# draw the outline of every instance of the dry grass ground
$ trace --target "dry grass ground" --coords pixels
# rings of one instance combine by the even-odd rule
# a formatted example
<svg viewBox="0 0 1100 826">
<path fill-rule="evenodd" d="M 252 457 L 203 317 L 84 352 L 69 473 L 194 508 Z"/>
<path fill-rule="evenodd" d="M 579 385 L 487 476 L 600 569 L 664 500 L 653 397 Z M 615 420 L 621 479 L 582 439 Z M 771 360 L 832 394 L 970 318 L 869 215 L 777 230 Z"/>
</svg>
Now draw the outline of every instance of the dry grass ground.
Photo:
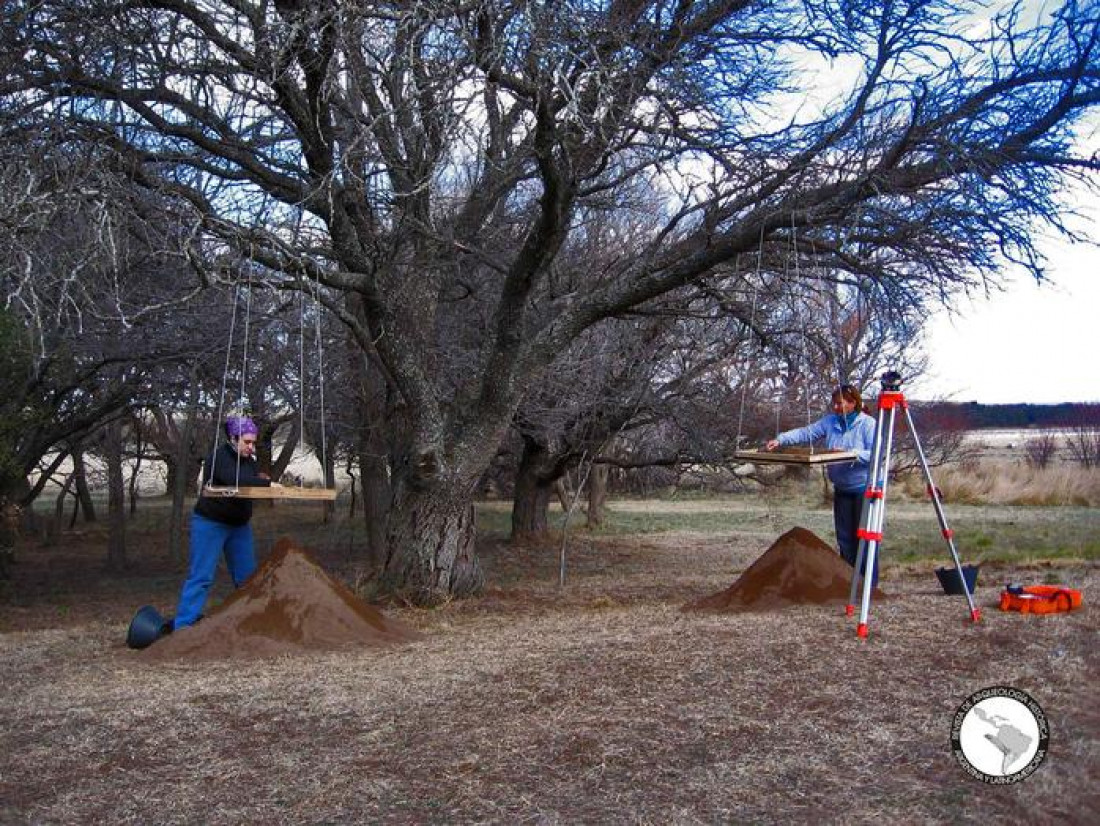
<svg viewBox="0 0 1100 826">
<path fill-rule="evenodd" d="M 1045 561 L 987 551 L 977 595 L 984 620 L 970 623 L 963 598 L 943 596 L 930 570 L 942 561 L 933 550 L 911 553 L 906 538 L 935 528 L 916 504 L 891 511 L 898 562 L 887 556 L 882 585 L 891 597 L 872 606 L 871 638 L 861 641 L 840 608 L 801 607 L 770 614 L 682 614 L 683 603 L 726 587 L 784 531 L 798 523 L 829 539 L 828 511 L 777 502 L 621 503 L 614 508 L 621 528 L 602 534 L 571 532 L 565 589 L 558 589 L 559 544 L 509 548 L 491 530 L 482 551 L 490 586 L 482 597 L 431 610 L 389 609 L 425 633 L 423 641 L 381 652 L 331 653 L 264 661 L 152 666 L 123 645 L 126 619 L 144 601 L 171 608 L 180 570 L 162 557 L 155 530 L 131 536 L 137 565 L 129 577 L 103 577 L 95 569 L 103 538 L 93 532 L 20 553 L 19 576 L 0 605 L 0 670 L 6 705 L 0 724 L 0 823 L 777 823 L 800 822 L 891 823 L 1096 823 L 1100 817 L 1100 712 L 1097 702 L 1100 571 L 1089 544 L 1098 514 L 1087 509 L 1061 512 L 1063 518 L 959 508 L 960 531 L 1007 538 L 1014 527 L 1034 546 L 1066 523 L 1068 552 Z M 1035 775 L 1013 787 L 990 787 L 966 777 L 952 757 L 948 736 L 954 710 L 974 690 L 1001 683 L 1025 689 L 1043 706 L 1051 725 L 1050 755 Z M 356 569 L 340 530 L 318 526 L 315 512 L 284 509 L 257 515 L 261 547 L 280 531 L 299 535 L 329 569 L 354 582 Z M 1001 614 L 993 606 L 1003 581 L 1065 580 L 1085 590 L 1086 606 L 1071 614 L 1040 618 Z"/>
<path fill-rule="evenodd" d="M 963 467 L 953 467 L 941 470 L 935 476 L 937 485 L 952 502 L 1030 505 L 1079 505 L 1100 507 L 1100 468 L 1086 468 L 1066 462 L 1057 463 L 1043 469 L 1031 468 L 1019 461 L 998 461 L 987 459 L 969 463 Z M 918 479 L 914 479 L 910 490 L 922 491 L 925 485 Z"/>
</svg>

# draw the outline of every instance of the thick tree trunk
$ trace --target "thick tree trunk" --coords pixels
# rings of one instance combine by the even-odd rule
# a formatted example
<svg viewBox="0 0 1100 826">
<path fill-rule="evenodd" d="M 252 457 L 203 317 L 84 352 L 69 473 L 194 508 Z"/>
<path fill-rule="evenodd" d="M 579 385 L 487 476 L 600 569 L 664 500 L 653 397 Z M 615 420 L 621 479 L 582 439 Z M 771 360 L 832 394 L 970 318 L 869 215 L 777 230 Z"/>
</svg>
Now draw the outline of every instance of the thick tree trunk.
<svg viewBox="0 0 1100 826">
<path fill-rule="evenodd" d="M 390 391 L 384 378 L 375 366 L 370 363 L 354 340 L 348 337 L 346 354 L 351 372 L 357 379 L 355 400 L 358 408 L 357 450 L 360 473 L 364 525 L 366 533 L 365 551 L 366 563 L 372 570 L 380 570 L 386 562 L 388 525 L 393 499 L 390 461 L 390 444 L 387 436 L 395 432 L 397 419 L 389 402 Z M 348 303 L 357 314 L 363 311 L 357 299 Z"/>
<path fill-rule="evenodd" d="M 379 455 L 375 450 L 368 446 L 360 451 L 360 468 L 363 510 L 363 516 L 366 532 L 366 562 L 373 568 L 380 568 L 386 557 L 387 527 L 392 500 L 387 465 L 384 456 Z"/>
<path fill-rule="evenodd" d="M 103 444 L 107 468 L 108 498 L 108 522 L 109 526 L 107 566 L 110 570 L 119 571 L 126 567 L 126 530 L 125 483 L 122 452 L 123 444 L 123 424 L 121 420 L 116 420 L 107 425 L 104 436 Z"/>
<path fill-rule="evenodd" d="M 593 528 L 602 524 L 607 495 L 607 489 L 609 469 L 606 464 L 593 464 L 587 481 L 588 493 L 587 526 Z"/>
<path fill-rule="evenodd" d="M 548 506 L 555 487 L 554 481 L 541 480 L 532 468 L 524 468 L 522 464 L 517 473 L 513 498 L 511 533 L 511 540 L 518 540 L 542 536 L 549 532 L 548 513 Z"/>
<path fill-rule="evenodd" d="M 388 551 L 380 582 L 382 590 L 419 605 L 435 605 L 453 598 L 460 598 L 477 594 L 484 585 L 484 577 L 475 551 L 475 523 L 473 501 L 475 479 L 468 485 L 442 485 L 420 490 L 404 485 L 390 514 L 388 536 Z"/>
<path fill-rule="evenodd" d="M 546 535 L 549 530 L 548 509 L 550 500 L 556 489 L 556 484 L 560 477 L 546 447 L 535 439 L 524 437 L 522 454 L 515 478 L 511 532 L 511 540 L 527 539 Z"/>
</svg>

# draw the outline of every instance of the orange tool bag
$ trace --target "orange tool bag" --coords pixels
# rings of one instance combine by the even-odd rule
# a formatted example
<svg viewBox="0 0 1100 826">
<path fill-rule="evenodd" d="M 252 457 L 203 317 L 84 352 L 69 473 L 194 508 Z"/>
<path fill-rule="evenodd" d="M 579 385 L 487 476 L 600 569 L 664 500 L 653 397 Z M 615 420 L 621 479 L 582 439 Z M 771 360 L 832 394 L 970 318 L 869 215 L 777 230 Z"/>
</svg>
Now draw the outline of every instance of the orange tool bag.
<svg viewBox="0 0 1100 826">
<path fill-rule="evenodd" d="M 1045 614 L 1067 612 L 1077 608 L 1082 604 L 1082 595 L 1080 591 L 1062 586 L 1047 586 L 1043 585 L 1029 586 L 1009 585 L 1000 597 L 1000 610 L 1036 614 Z"/>
</svg>

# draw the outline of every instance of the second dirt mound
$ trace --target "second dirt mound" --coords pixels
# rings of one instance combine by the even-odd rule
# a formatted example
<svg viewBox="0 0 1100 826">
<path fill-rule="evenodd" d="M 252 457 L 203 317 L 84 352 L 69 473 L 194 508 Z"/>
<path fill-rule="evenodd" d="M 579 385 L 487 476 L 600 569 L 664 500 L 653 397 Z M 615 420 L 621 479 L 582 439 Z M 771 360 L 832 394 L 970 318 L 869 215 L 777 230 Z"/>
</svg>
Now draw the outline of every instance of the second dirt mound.
<svg viewBox="0 0 1100 826">
<path fill-rule="evenodd" d="M 809 530 L 797 526 L 784 534 L 727 589 L 685 606 L 685 610 L 711 610 L 725 612 L 772 610 L 798 604 L 846 603 L 849 597 L 852 569 L 832 548 Z M 884 596 L 876 587 L 873 592 L 876 597 Z"/>
</svg>

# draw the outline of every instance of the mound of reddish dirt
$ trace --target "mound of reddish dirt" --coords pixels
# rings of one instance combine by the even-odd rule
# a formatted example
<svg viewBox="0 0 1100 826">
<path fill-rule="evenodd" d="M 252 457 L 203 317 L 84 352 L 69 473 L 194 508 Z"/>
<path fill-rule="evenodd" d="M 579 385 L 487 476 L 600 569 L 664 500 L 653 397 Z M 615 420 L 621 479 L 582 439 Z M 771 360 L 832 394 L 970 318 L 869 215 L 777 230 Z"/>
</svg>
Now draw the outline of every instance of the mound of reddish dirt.
<svg viewBox="0 0 1100 826">
<path fill-rule="evenodd" d="M 824 604 L 836 602 L 846 605 L 850 591 L 852 569 L 831 547 L 810 531 L 796 527 L 783 535 L 727 589 L 685 606 L 684 610 L 709 610 L 728 612 L 773 610 L 796 604 Z M 873 596 L 882 597 L 882 592 L 875 587 Z"/>
<path fill-rule="evenodd" d="M 420 636 L 415 630 L 395 620 L 386 618 L 379 610 L 357 598 L 348 588 L 331 577 L 290 540 L 285 538 L 278 541 L 270 557 L 260 566 L 249 580 L 208 616 L 193 626 L 179 630 L 161 639 L 143 652 L 142 656 L 154 660 L 190 660 L 274 656 L 290 653 L 360 647 L 382 647 L 413 640 Z"/>
</svg>

